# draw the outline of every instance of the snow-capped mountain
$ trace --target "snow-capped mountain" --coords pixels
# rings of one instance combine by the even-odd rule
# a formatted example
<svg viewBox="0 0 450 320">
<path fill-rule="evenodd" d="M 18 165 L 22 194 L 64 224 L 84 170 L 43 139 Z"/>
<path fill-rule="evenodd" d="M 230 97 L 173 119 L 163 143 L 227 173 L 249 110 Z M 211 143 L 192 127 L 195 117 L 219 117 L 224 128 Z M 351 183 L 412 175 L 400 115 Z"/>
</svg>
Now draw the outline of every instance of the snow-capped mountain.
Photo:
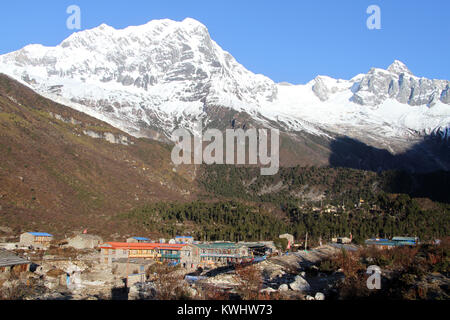
<svg viewBox="0 0 450 320">
<path fill-rule="evenodd" d="M 402 152 L 423 136 L 432 135 L 448 140 L 450 123 L 450 82 L 446 80 L 433 80 L 416 77 L 401 61 L 396 61 L 385 70 L 375 68 L 350 80 L 341 80 L 320 76 L 305 85 L 278 84 L 266 77 L 250 72 L 212 40 L 206 27 L 198 21 L 189 18 L 181 22 L 166 20 L 154 20 L 144 25 L 118 30 L 106 25 L 73 34 L 56 47 L 30 45 L 18 51 L 0 56 L 0 71 L 29 85 L 40 94 L 105 121 L 133 135 L 167 139 L 176 127 L 194 128 L 195 121 L 202 118 L 207 124 L 218 120 L 229 121 L 229 119 L 212 119 L 210 111 L 214 108 L 224 108 L 236 113 L 244 113 L 257 124 L 280 127 L 288 136 L 302 132 L 331 139 L 338 135 L 344 135 L 393 152 Z"/>
<path fill-rule="evenodd" d="M 187 19 L 181 22 L 166 20 L 152 21 L 142 26 L 116 30 L 106 25 L 93 29 L 73 34 L 56 47 L 48 48 L 38 45 L 31 45 L 0 58 L 0 71 L 26 82 L 39 92 L 86 112 L 98 116 L 136 135 L 145 135 L 144 128 L 160 129 L 168 135 L 181 120 L 181 125 L 189 126 L 189 120 L 202 114 L 206 105 L 219 105 L 238 109 L 250 106 L 256 107 L 266 100 L 273 100 L 276 95 L 276 85 L 269 79 L 261 75 L 255 75 L 244 68 L 228 53 L 224 51 L 212 40 L 206 27 L 193 19 Z"/>
</svg>

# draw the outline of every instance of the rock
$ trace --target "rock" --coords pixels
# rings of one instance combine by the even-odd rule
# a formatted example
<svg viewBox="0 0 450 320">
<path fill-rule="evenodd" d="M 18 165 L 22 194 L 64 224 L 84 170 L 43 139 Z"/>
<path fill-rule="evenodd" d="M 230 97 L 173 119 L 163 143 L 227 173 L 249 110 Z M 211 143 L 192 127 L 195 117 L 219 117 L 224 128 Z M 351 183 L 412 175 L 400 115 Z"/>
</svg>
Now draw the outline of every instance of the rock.
<svg viewBox="0 0 450 320">
<path fill-rule="evenodd" d="M 278 291 L 283 292 L 285 292 L 289 290 L 289 286 L 287 284 L 283 284 L 279 287 Z"/>
<path fill-rule="evenodd" d="M 352 99 L 355 102 L 361 105 L 375 106 L 380 104 L 388 98 L 394 99 L 401 103 L 413 106 L 426 105 L 433 106 L 439 99 L 444 103 L 449 104 L 448 87 L 450 83 L 446 80 L 434 80 L 415 77 L 404 64 L 399 61 L 395 61 L 387 70 L 373 69 L 362 79 Z M 323 94 L 320 87 L 315 90 Z"/>
<path fill-rule="evenodd" d="M 321 101 L 325 101 L 329 99 L 329 93 L 328 89 L 326 85 L 321 77 L 317 77 L 315 80 L 315 83 L 312 89 L 313 89 L 313 91 L 316 95 Z"/>
<path fill-rule="evenodd" d="M 446 84 L 448 85 L 446 87 L 441 94 L 440 100 L 444 103 L 449 104 L 450 104 L 450 85 Z"/>
<path fill-rule="evenodd" d="M 49 290 L 53 290 L 59 287 L 59 282 L 53 281 L 49 281 L 48 279 L 45 283 L 45 288 L 46 286 Z"/>
<path fill-rule="evenodd" d="M 307 295 L 306 298 L 306 300 L 311 301 L 315 300 L 315 298 L 309 295 Z"/>
<path fill-rule="evenodd" d="M 299 291 L 303 292 L 305 291 L 309 291 L 311 288 L 309 284 L 303 277 L 299 276 L 298 275 L 295 279 L 295 281 L 290 284 L 289 287 L 294 291 Z"/>
<path fill-rule="evenodd" d="M 321 301 L 325 300 L 325 295 L 323 293 L 319 292 L 317 294 L 316 292 L 315 299 L 316 300 Z"/>
<path fill-rule="evenodd" d="M 199 295 L 198 294 L 198 293 L 196 289 L 192 287 L 188 287 L 187 289 L 186 287 L 187 294 L 188 292 L 189 297 L 193 298 Z"/>
<path fill-rule="evenodd" d="M 270 287 L 268 287 L 259 291 L 262 293 L 270 293 L 268 294 L 275 292 L 276 292 L 278 291 Z"/>
<path fill-rule="evenodd" d="M 275 271 L 270 274 L 270 279 L 280 278 L 284 276 L 285 274 L 286 273 L 282 270 L 280 269 Z"/>
</svg>

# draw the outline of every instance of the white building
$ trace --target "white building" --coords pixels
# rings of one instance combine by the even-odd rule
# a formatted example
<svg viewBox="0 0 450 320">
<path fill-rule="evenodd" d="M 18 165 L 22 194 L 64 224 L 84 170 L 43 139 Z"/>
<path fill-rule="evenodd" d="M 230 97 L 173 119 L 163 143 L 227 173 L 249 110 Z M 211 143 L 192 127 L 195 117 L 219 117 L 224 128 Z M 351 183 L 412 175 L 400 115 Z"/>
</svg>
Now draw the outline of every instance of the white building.
<svg viewBox="0 0 450 320">
<path fill-rule="evenodd" d="M 76 249 L 94 249 L 98 247 L 103 243 L 103 239 L 101 237 L 94 235 L 84 234 L 80 234 L 68 239 L 68 246 L 72 247 Z"/>
<path fill-rule="evenodd" d="M 21 245 L 30 246 L 49 246 L 54 237 L 51 234 L 38 232 L 26 232 L 28 233 L 23 233 L 20 237 L 20 243 Z"/>
</svg>

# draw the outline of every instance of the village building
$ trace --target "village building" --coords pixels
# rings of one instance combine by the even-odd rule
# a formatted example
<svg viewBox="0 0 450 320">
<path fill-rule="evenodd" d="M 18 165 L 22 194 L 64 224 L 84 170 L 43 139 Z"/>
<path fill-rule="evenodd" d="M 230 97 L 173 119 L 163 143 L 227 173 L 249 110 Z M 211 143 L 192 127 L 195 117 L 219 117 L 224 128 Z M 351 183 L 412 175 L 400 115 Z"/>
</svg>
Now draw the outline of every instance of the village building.
<svg viewBox="0 0 450 320">
<path fill-rule="evenodd" d="M 131 243 L 111 242 L 107 242 L 101 246 L 101 262 L 106 264 L 110 264 L 121 259 L 139 258 L 148 259 L 152 259 L 156 260 L 160 258 L 160 256 L 155 247 L 150 245 L 146 243 Z"/>
<path fill-rule="evenodd" d="M 271 254 L 275 251 L 276 251 L 276 248 L 274 244 L 269 242 L 242 242 L 238 243 L 241 244 L 247 247 L 252 256 L 267 256 Z"/>
<path fill-rule="evenodd" d="M 180 251 L 186 245 L 178 244 L 146 243 L 131 243 L 109 242 L 101 245 L 101 262 L 109 264 L 120 259 L 134 259 L 132 258 L 151 259 L 157 261 L 175 264 L 180 263 L 181 256 Z"/>
<path fill-rule="evenodd" d="M 191 269 L 197 269 L 200 265 L 200 248 L 196 245 L 190 244 L 184 245 L 180 252 L 180 263 L 184 268 Z"/>
<path fill-rule="evenodd" d="M 0 274 L 5 273 L 11 272 L 12 271 L 22 273 L 20 272 L 25 272 L 29 271 L 31 263 L 31 262 L 25 259 L 18 256 L 11 252 L 6 250 L 0 249 Z"/>
<path fill-rule="evenodd" d="M 51 234 L 38 232 L 25 232 L 27 233 L 23 233 L 20 237 L 20 244 L 26 246 L 33 246 L 44 247 L 49 246 L 54 237 Z"/>
<path fill-rule="evenodd" d="M 103 243 L 103 239 L 100 237 L 95 235 L 83 234 L 79 234 L 69 239 L 68 240 L 68 246 L 81 250 L 84 249 L 94 249 L 98 247 Z"/>
<path fill-rule="evenodd" d="M 335 237 L 337 238 L 332 238 L 332 242 L 334 243 L 341 244 L 350 244 L 352 241 L 352 239 L 347 237 Z"/>
<path fill-rule="evenodd" d="M 419 238 L 415 237 L 394 237 L 393 236 L 392 241 L 395 241 L 399 246 L 403 245 L 410 246 L 415 246 L 419 244 Z"/>
<path fill-rule="evenodd" d="M 131 237 L 126 240 L 127 243 L 150 243 L 151 241 L 150 239 L 143 237 Z"/>
<path fill-rule="evenodd" d="M 397 246 L 397 245 L 395 242 L 388 239 L 384 239 L 374 238 L 373 239 L 369 239 L 365 241 L 365 244 L 368 246 L 372 246 L 381 249 L 391 249 Z"/>
<path fill-rule="evenodd" d="M 419 239 L 414 237 L 393 237 L 391 240 L 387 239 L 383 239 L 375 238 L 366 240 L 365 243 L 368 246 L 373 246 L 380 249 L 391 249 L 396 247 L 405 246 L 415 246 L 419 243 Z"/>
<path fill-rule="evenodd" d="M 175 239 L 177 243 L 184 244 L 193 244 L 194 242 L 194 238 L 191 236 L 177 236 Z"/>
<path fill-rule="evenodd" d="M 238 264 L 253 258 L 249 250 L 245 245 L 232 243 L 213 243 L 209 244 L 199 244 L 195 245 L 200 249 L 200 263 L 202 266 L 225 265 Z"/>
</svg>

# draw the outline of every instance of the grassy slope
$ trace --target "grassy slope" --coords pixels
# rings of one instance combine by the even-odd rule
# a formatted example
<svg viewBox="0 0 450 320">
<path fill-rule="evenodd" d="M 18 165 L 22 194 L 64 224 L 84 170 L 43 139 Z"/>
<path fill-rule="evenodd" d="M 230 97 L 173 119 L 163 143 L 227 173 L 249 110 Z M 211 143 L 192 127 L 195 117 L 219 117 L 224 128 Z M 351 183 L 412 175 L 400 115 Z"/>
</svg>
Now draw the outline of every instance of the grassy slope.
<svg viewBox="0 0 450 320">
<path fill-rule="evenodd" d="M 170 158 L 170 150 L 168 146 L 154 141 L 133 138 L 100 121 L 66 107 L 57 104 L 38 95 L 31 90 L 5 76 L 0 75 L 0 223 L 14 228 L 16 232 L 22 230 L 37 230 L 60 233 L 88 227 L 93 233 L 110 234 L 114 232 L 128 231 L 127 226 L 117 225 L 108 218 L 120 212 L 125 212 L 143 204 L 157 200 L 188 200 L 184 195 L 186 190 L 192 191 L 191 179 L 192 174 L 187 167 L 174 173 Z M 102 139 L 94 139 L 83 134 L 83 130 L 90 130 L 98 133 L 107 132 L 128 137 L 135 144 L 128 146 L 110 143 Z M 66 119 L 75 119 L 81 123 L 76 125 L 55 119 L 50 113 L 57 114 Z"/>
</svg>

